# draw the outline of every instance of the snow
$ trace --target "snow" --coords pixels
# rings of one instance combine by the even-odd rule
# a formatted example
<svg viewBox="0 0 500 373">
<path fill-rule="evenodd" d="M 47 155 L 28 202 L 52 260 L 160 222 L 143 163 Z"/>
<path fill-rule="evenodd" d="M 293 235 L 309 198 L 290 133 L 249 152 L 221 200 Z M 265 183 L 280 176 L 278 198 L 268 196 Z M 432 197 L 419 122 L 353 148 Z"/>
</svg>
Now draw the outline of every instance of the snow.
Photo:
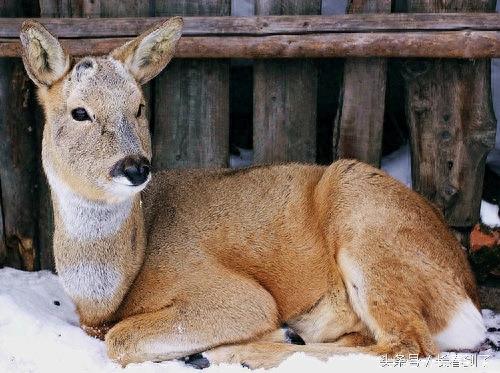
<svg viewBox="0 0 500 373">
<path fill-rule="evenodd" d="M 237 147 L 238 150 L 240 154 L 239 155 L 235 155 L 231 154 L 230 157 L 229 164 L 230 168 L 242 168 L 251 166 L 253 162 L 253 150 L 249 149 L 245 149 Z"/>
<path fill-rule="evenodd" d="M 482 223 L 492 228 L 500 227 L 499 206 L 495 204 L 492 204 L 483 200 L 482 199 L 480 213 Z"/>
<path fill-rule="evenodd" d="M 47 271 L 33 272 L 26 272 L 4 267 L 0 272 L 0 372 L 19 373 L 31 372 L 36 373 L 72 372 L 77 373 L 106 373 L 121 372 L 125 373 L 186 372 L 195 372 L 192 368 L 179 361 L 157 363 L 147 362 L 140 364 L 132 364 L 123 369 L 108 359 L 104 342 L 88 336 L 80 329 L 74 305 L 62 289 L 57 276 Z M 326 363 L 300 353 L 292 356 L 271 372 L 309 372 L 360 371 L 385 371 L 398 362 L 386 362 L 381 358 L 362 355 L 334 356 Z M 484 350 L 478 357 L 477 368 L 467 368 L 467 372 L 500 372 L 500 352 L 493 356 L 491 351 Z M 419 360 L 420 368 L 428 364 L 430 371 L 445 372 L 446 368 L 439 367 L 443 362 L 445 356 L 448 361 L 456 361 L 464 365 L 474 354 L 454 354 L 448 353 L 441 359 Z M 226 365 L 212 366 L 206 370 L 207 373 L 218 372 L 248 372 L 249 370 L 238 365 Z M 482 310 L 488 328 L 500 328 L 500 315 L 488 310 Z M 500 332 L 491 332 L 488 336 L 497 346 L 500 342 Z M 484 363 L 485 356 L 492 356 Z M 392 364 L 389 368 L 384 364 Z"/>
<path fill-rule="evenodd" d="M 407 186 L 407 187 L 412 188 L 410 148 L 408 144 L 407 144 L 390 154 L 382 158 L 381 164 L 381 168 L 386 172 Z"/>
</svg>

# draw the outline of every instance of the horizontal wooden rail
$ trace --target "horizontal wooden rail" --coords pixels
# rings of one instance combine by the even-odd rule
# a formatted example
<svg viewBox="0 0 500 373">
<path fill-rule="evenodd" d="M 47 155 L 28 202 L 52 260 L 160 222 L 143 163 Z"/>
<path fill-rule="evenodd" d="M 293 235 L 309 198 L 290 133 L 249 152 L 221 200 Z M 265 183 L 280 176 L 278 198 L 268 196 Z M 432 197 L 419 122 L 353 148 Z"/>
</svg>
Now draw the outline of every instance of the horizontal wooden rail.
<svg viewBox="0 0 500 373">
<path fill-rule="evenodd" d="M 268 16 L 246 17 L 184 17 L 183 36 L 257 36 L 332 33 L 398 32 L 413 31 L 500 31 L 500 14 L 494 13 L 421 13 L 406 14 L 402 13 L 394 14 L 351 14 L 331 16 Z M 168 18 L 162 17 L 152 17 L 148 18 L 41 18 L 37 20 L 45 25 L 49 30 L 61 38 L 87 38 L 130 37 L 135 36 L 147 28 Z M 0 38 L 17 38 L 24 18 L 0 18 Z"/>
<path fill-rule="evenodd" d="M 182 58 L 296 58 L 309 57 L 313 58 L 334 57 L 426 57 L 449 58 L 479 58 L 500 57 L 500 13 L 471 13 L 467 14 L 380 14 L 324 16 L 206 17 L 185 17 L 185 26 L 176 56 Z M 104 54 L 164 18 L 119 18 L 97 19 L 61 18 L 44 18 L 38 20 L 60 38 L 67 51 L 72 55 Z M 20 55 L 20 46 L 18 40 L 20 25 L 24 19 L 14 18 L 0 18 L 0 57 L 16 57 Z"/>
</svg>

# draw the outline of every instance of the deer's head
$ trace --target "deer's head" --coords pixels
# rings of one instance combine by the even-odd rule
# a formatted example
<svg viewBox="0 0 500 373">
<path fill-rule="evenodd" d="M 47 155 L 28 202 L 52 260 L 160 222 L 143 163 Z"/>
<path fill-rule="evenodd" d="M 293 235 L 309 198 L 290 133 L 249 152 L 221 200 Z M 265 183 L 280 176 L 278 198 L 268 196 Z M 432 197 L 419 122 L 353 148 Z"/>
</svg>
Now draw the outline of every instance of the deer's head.
<svg viewBox="0 0 500 373">
<path fill-rule="evenodd" d="M 27 21 L 22 25 L 21 37 L 24 65 L 29 76 L 39 88 L 39 99 L 44 108 L 46 123 L 44 131 L 42 150 L 43 163 L 50 182 L 52 177 L 61 181 L 73 191 L 85 198 L 110 202 L 123 200 L 142 190 L 150 178 L 151 144 L 145 103 L 141 86 L 156 76 L 172 58 L 178 41 L 181 35 L 182 19 L 175 17 L 149 30 L 103 57 L 85 57 L 73 64 L 57 39 L 40 24 L 33 21 Z"/>
</svg>

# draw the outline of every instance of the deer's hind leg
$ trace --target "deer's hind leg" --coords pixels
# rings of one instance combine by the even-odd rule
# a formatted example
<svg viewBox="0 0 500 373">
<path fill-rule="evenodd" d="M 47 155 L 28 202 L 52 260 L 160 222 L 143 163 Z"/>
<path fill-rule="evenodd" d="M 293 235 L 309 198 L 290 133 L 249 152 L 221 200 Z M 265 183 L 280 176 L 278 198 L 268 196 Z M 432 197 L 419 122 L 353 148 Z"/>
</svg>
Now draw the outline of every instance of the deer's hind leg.
<svg viewBox="0 0 500 373">
<path fill-rule="evenodd" d="M 331 343 L 312 343 L 304 345 L 297 345 L 289 344 L 260 342 L 260 341 L 242 344 L 217 347 L 203 353 L 211 364 L 229 363 L 240 364 L 247 366 L 253 369 L 264 368 L 268 369 L 277 366 L 293 354 L 300 352 L 323 361 L 325 361 L 336 355 L 358 354 L 360 353 L 377 356 L 384 354 L 392 355 L 399 353 L 400 347 L 392 344 L 379 343 L 371 344 L 373 341 L 371 338 L 360 333 L 350 333 Z"/>
<path fill-rule="evenodd" d="M 123 365 L 147 361 L 162 361 L 186 357 L 224 344 L 231 344 L 263 338 L 272 341 L 279 340 L 285 333 L 276 331 L 279 327 L 278 312 L 274 299 L 266 290 L 256 283 L 238 275 L 221 269 L 212 273 L 203 273 L 205 281 L 198 280 L 190 282 L 191 286 L 179 291 L 171 303 L 156 311 L 131 316 L 117 323 L 105 336 L 109 357 Z"/>
<path fill-rule="evenodd" d="M 272 368 L 277 366 L 293 354 L 300 352 L 324 361 L 336 355 L 345 355 L 355 353 L 363 353 L 377 355 L 371 346 L 362 346 L 348 347 L 340 345 L 336 343 L 314 343 L 303 345 L 298 345 L 278 343 L 258 342 L 252 342 L 250 343 L 225 346 L 221 346 L 205 352 L 203 354 L 211 364 L 230 363 L 243 365 L 253 369 L 264 368 Z"/>
<path fill-rule="evenodd" d="M 422 313 L 424 308 L 421 298 L 423 294 L 422 286 L 419 281 L 419 275 L 412 267 L 397 259 L 380 260 L 370 261 L 363 252 L 355 252 L 347 250 L 339 253 L 338 262 L 341 269 L 350 301 L 355 311 L 371 332 L 375 340 L 375 344 L 369 347 L 369 351 L 374 354 L 401 355 L 417 354 L 421 356 L 437 355 L 438 351 L 427 322 Z"/>
</svg>

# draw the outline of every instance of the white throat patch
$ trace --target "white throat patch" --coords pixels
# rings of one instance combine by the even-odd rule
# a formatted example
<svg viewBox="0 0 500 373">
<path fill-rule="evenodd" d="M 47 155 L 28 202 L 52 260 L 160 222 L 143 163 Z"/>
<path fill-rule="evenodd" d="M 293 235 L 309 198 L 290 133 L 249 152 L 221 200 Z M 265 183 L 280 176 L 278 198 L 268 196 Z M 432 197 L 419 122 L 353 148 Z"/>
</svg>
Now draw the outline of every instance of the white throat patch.
<svg viewBox="0 0 500 373">
<path fill-rule="evenodd" d="M 58 210 L 61 216 L 65 232 L 73 239 L 85 241 L 100 239 L 116 234 L 125 221 L 130 215 L 133 202 L 133 197 L 120 202 L 112 204 L 101 202 L 92 201 L 79 196 L 70 189 L 56 174 L 50 167 L 45 167 L 45 171 L 53 194 L 53 198 L 56 198 L 58 205 Z"/>
</svg>

